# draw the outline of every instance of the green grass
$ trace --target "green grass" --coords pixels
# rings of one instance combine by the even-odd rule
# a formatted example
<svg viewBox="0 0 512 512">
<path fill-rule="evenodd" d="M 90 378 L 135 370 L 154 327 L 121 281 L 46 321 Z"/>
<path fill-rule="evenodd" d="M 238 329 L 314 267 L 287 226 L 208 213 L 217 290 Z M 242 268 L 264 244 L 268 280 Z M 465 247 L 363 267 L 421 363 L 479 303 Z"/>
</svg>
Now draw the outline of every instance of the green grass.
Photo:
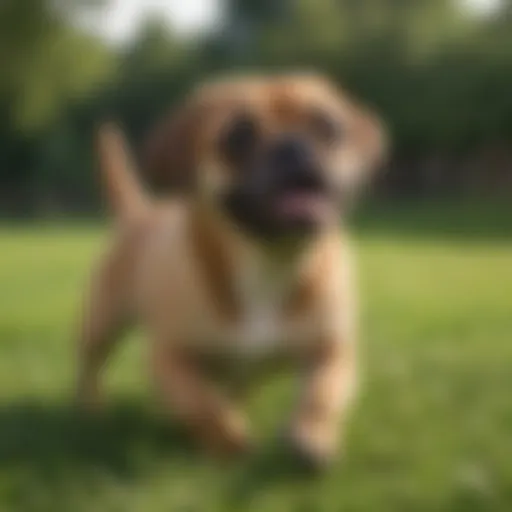
<svg viewBox="0 0 512 512">
<path fill-rule="evenodd" d="M 279 377 L 265 385 L 248 406 L 262 448 L 248 459 L 228 464 L 209 460 L 193 449 L 177 429 L 155 413 L 150 406 L 144 346 L 137 337 L 121 349 L 112 362 L 106 381 L 110 405 L 104 417 L 95 421 L 77 416 L 69 404 L 74 366 L 73 326 L 90 262 L 101 246 L 104 231 L 83 224 L 0 227 L 0 512 L 173 511 L 335 512 L 340 511 L 512 511 L 512 211 L 496 205 L 446 204 L 431 206 L 422 204 L 376 209 L 359 219 L 357 233 L 364 308 L 364 386 L 354 416 L 344 459 L 322 478 L 310 479 L 297 473 L 273 438 L 290 406 L 292 387 L 287 377 Z"/>
</svg>

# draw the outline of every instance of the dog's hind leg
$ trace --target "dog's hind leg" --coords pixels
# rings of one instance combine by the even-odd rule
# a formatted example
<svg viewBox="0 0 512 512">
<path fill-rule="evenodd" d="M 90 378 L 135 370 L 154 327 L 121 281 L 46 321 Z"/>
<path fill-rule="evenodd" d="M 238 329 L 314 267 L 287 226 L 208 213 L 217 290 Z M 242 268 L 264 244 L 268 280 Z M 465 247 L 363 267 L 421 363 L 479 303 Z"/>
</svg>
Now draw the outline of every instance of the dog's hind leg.
<svg viewBox="0 0 512 512">
<path fill-rule="evenodd" d="M 97 409 L 101 404 L 101 399 L 99 387 L 100 374 L 114 346 L 121 336 L 127 322 L 127 284 L 130 278 L 126 257 L 119 246 L 114 251 L 110 252 L 102 263 L 91 281 L 91 285 L 85 305 L 78 345 L 78 369 L 77 398 L 80 405 L 88 409 Z"/>
<path fill-rule="evenodd" d="M 127 320 L 127 315 L 130 311 L 129 297 L 133 291 L 133 282 L 137 247 L 140 247 L 140 239 L 146 231 L 145 224 L 150 207 L 145 192 L 137 180 L 124 138 L 120 130 L 112 125 L 104 125 L 98 135 L 98 156 L 108 202 L 114 213 L 118 227 L 118 237 L 91 282 L 92 286 L 85 307 L 78 350 L 79 365 L 78 384 L 78 401 L 91 408 L 100 402 L 98 381 L 100 373 Z"/>
</svg>

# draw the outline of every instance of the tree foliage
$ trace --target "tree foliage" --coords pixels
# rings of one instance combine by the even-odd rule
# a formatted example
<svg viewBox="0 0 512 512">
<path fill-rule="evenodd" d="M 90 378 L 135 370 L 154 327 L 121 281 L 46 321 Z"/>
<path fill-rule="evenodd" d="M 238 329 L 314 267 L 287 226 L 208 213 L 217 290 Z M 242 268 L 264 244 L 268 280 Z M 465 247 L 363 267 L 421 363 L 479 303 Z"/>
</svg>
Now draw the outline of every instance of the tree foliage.
<svg viewBox="0 0 512 512">
<path fill-rule="evenodd" d="M 91 135 L 100 120 L 113 117 L 122 121 L 136 144 L 149 124 L 194 83 L 207 76 L 229 70 L 313 67 L 327 74 L 379 110 L 390 125 L 395 143 L 394 170 L 388 181 L 392 188 L 403 188 L 404 179 L 424 191 L 432 169 L 430 162 L 441 154 L 446 162 L 491 147 L 507 147 L 512 135 L 512 3 L 504 0 L 500 12 L 476 15 L 461 7 L 461 0 L 415 0 L 229 0 L 223 29 L 195 40 L 180 38 L 158 19 L 148 20 L 136 38 L 126 47 L 115 48 L 81 29 L 76 21 L 82 14 L 104 2 L 44 0 L 4 0 L 0 5 L 0 204 L 5 208 L 42 208 L 52 204 L 89 205 L 94 194 L 93 189 Z M 487 172 L 485 164 L 470 172 L 460 163 L 445 172 L 447 178 L 438 180 L 437 192 L 445 190 L 455 180 L 456 188 Z"/>
</svg>

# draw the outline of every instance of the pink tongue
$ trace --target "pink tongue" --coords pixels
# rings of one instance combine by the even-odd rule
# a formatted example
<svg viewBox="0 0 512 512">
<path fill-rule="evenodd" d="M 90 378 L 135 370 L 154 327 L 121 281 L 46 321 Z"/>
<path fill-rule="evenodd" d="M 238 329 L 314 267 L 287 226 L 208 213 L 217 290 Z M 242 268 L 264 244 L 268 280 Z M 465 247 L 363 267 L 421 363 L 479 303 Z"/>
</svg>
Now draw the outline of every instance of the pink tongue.
<svg viewBox="0 0 512 512">
<path fill-rule="evenodd" d="M 279 199 L 277 205 L 277 209 L 280 214 L 289 217 L 316 217 L 324 215 L 327 211 L 327 206 L 320 196 L 304 193 L 294 193 L 292 194 L 288 194 Z"/>
</svg>

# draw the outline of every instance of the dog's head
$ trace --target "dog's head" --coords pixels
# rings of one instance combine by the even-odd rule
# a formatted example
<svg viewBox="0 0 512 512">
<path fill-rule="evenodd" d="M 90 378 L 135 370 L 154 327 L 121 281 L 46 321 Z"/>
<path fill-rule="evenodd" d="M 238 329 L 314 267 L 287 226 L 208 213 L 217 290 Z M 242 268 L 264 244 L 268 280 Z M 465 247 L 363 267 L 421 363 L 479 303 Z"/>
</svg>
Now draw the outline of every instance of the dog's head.
<svg viewBox="0 0 512 512">
<path fill-rule="evenodd" d="M 265 78 L 241 78 L 213 83 L 198 89 L 177 113 L 164 121 L 150 138 L 146 170 L 165 187 L 188 187 L 198 200 L 206 201 L 223 212 L 243 230 L 258 237 L 304 236 L 319 231 L 338 217 L 339 207 L 382 160 L 386 144 L 382 126 L 374 116 L 350 100 L 327 81 L 317 76 L 289 75 Z"/>
</svg>

